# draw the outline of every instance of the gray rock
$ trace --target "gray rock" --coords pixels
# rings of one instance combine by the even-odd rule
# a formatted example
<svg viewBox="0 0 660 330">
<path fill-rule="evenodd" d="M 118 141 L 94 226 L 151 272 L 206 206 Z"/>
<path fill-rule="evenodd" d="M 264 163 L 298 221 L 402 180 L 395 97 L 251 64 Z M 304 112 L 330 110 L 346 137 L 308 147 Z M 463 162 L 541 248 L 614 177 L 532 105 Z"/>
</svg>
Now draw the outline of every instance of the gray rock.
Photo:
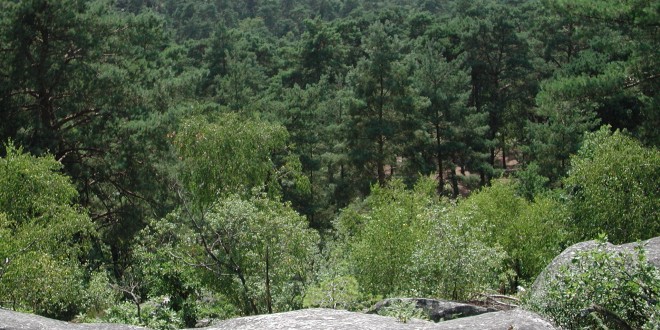
<svg viewBox="0 0 660 330">
<path fill-rule="evenodd" d="M 283 313 L 246 317 L 223 321 L 205 330 L 276 330 L 280 329 L 293 330 L 308 330 L 317 329 L 340 330 L 354 330 L 435 329 L 439 330 L 460 329 L 505 330 L 515 329 L 520 330 L 551 330 L 556 328 L 536 314 L 522 310 L 515 310 L 489 313 L 436 323 L 414 319 L 404 323 L 399 322 L 395 318 L 375 315 L 328 309 L 309 309 Z"/>
<path fill-rule="evenodd" d="M 646 252 L 646 256 L 649 263 L 653 264 L 655 267 L 660 268 L 660 237 L 656 237 L 651 239 L 650 239 L 641 243 L 643 245 Z M 628 243 L 619 246 L 619 248 L 629 251 L 634 251 L 635 247 L 637 247 L 639 243 Z"/>
<path fill-rule="evenodd" d="M 433 329 L 441 330 L 462 329 L 497 330 L 553 330 L 557 328 L 537 314 L 520 309 L 488 313 L 475 316 L 451 320 L 438 323 Z"/>
<path fill-rule="evenodd" d="M 115 324 L 77 324 L 61 321 L 51 319 L 31 314 L 16 312 L 0 308 L 0 330 L 85 330 L 133 330 L 146 329 L 139 327 Z"/>
<path fill-rule="evenodd" d="M 199 328 L 208 327 L 212 322 L 213 321 L 207 318 L 203 318 L 205 319 L 199 320 L 197 321 L 195 327 L 195 328 Z"/>
<path fill-rule="evenodd" d="M 576 254 L 596 249 L 600 244 L 596 241 L 588 241 L 575 244 L 566 249 L 549 264 L 539 275 L 532 286 L 531 290 L 532 300 L 542 301 L 545 294 L 547 284 L 555 277 L 561 267 L 565 265 L 570 265 L 571 261 Z M 660 268 L 660 237 L 657 237 L 641 242 L 645 249 L 647 258 L 650 263 Z M 614 245 L 610 243 L 604 243 L 603 248 L 612 252 L 621 252 L 634 253 L 636 247 L 641 243 L 630 243 L 619 245 Z"/>
<path fill-rule="evenodd" d="M 452 329 L 515 330 L 539 330 L 554 329 L 552 325 L 533 313 L 521 310 L 515 310 L 489 313 L 437 323 L 413 319 L 406 323 L 402 323 L 391 317 L 329 309 L 307 309 L 296 311 L 267 315 L 244 317 L 222 321 L 215 325 L 204 329 L 209 330 L 308 330 L 317 329 L 340 330 L 355 330 L 436 329 Z M 112 324 L 76 324 L 53 320 L 39 316 L 0 309 L 0 330 L 131 330 L 146 329 L 138 327 Z"/>
<path fill-rule="evenodd" d="M 406 323 L 398 322 L 395 318 L 340 310 L 328 309 L 306 309 L 295 311 L 265 315 L 251 316 L 232 319 L 219 322 L 204 330 L 276 330 L 280 329 L 293 330 L 313 330 L 317 329 L 338 330 L 348 329 L 359 330 L 368 330 L 372 329 L 376 330 L 415 329 L 434 329 L 435 323 L 427 321 L 417 320 L 411 320 Z"/>
<path fill-rule="evenodd" d="M 464 303 L 424 298 L 391 298 L 380 301 L 372 307 L 368 313 L 373 314 L 379 314 L 380 311 L 390 306 L 394 303 L 400 302 L 409 303 L 414 303 L 418 309 L 422 310 L 429 319 L 436 322 L 471 316 L 478 315 L 490 312 L 494 312 L 498 311 L 497 309 L 478 306 Z"/>
</svg>

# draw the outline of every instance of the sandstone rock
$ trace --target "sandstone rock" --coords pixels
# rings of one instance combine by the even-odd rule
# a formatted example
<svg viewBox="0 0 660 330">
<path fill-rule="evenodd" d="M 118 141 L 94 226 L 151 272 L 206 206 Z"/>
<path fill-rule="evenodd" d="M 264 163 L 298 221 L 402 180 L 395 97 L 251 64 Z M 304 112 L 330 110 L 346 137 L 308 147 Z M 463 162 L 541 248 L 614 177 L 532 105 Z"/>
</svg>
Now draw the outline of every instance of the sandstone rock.
<svg viewBox="0 0 660 330">
<path fill-rule="evenodd" d="M 497 330 L 548 330 L 557 329 L 549 322 L 544 319 L 540 316 L 534 313 L 520 309 L 488 313 L 475 316 L 451 320 L 437 323 L 433 329 L 441 330 L 462 329 Z"/>
<path fill-rule="evenodd" d="M 643 242 L 642 241 L 642 245 L 644 245 L 648 262 L 654 265 L 655 267 L 660 268 L 660 237 L 656 237 Z M 634 251 L 635 247 L 638 246 L 638 243 L 628 243 L 619 246 L 619 248 L 629 251 Z"/>
<path fill-rule="evenodd" d="M 379 302 L 372 307 L 368 313 L 373 314 L 377 314 L 385 308 L 390 306 L 394 303 L 400 302 L 407 303 L 414 303 L 418 309 L 422 310 L 429 319 L 436 322 L 477 315 L 492 312 L 496 312 L 497 310 L 493 308 L 489 308 L 463 303 L 432 299 L 420 298 L 390 298 Z"/>
<path fill-rule="evenodd" d="M 545 289 L 547 285 L 554 277 L 562 266 L 570 264 L 574 256 L 579 253 L 595 249 L 600 245 L 597 241 L 588 241 L 575 244 L 565 250 L 550 263 L 541 273 L 537 278 L 532 286 L 531 295 L 534 300 L 542 300 L 545 293 Z M 660 268 L 660 236 L 640 243 L 645 247 L 647 259 L 650 263 Z M 639 244 L 637 243 L 630 243 L 619 245 L 614 245 L 610 243 L 605 243 L 604 248 L 609 251 L 614 252 L 623 252 L 634 253 L 635 249 Z"/>
<path fill-rule="evenodd" d="M 380 329 L 385 330 L 404 329 L 434 329 L 435 324 L 433 322 L 418 320 L 412 320 L 406 323 L 398 322 L 395 318 L 340 310 L 317 308 L 319 309 L 307 309 L 281 313 L 244 317 L 222 321 L 209 328 L 203 328 L 206 330 L 277 330 L 281 329 L 292 330 L 307 330 L 318 329 L 337 330 L 350 329 L 361 330 Z"/>
<path fill-rule="evenodd" d="M 429 329 L 445 330 L 456 329 L 503 330 L 515 329 L 520 330 L 548 330 L 555 329 L 550 323 L 533 313 L 522 310 L 515 310 L 489 313 L 436 323 L 414 319 L 402 324 L 394 318 L 375 315 L 328 309 L 308 309 L 284 313 L 246 317 L 223 321 L 205 330 L 272 330 L 286 329 L 291 330 L 325 329 L 334 330 L 371 330 L 418 329 L 422 330 Z"/>
<path fill-rule="evenodd" d="M 35 315 L 11 311 L 0 308 L 0 330 L 133 330 L 146 329 L 139 327 L 115 324 L 77 324 L 50 319 Z"/>
<path fill-rule="evenodd" d="M 431 329 L 445 330 L 458 329 L 507 330 L 511 329 L 522 330 L 537 330 L 556 329 L 550 324 L 534 313 L 521 310 L 515 310 L 500 312 L 494 312 L 437 323 L 415 319 L 402 323 L 391 317 L 329 309 L 308 309 L 296 311 L 267 315 L 245 317 L 222 321 L 215 325 L 204 329 L 209 330 L 276 330 L 280 329 L 297 330 L 325 329 L 332 330 L 358 330 Z M 138 330 L 143 328 L 131 326 L 110 324 L 76 324 L 48 319 L 43 317 L 0 309 L 0 330 Z"/>
</svg>

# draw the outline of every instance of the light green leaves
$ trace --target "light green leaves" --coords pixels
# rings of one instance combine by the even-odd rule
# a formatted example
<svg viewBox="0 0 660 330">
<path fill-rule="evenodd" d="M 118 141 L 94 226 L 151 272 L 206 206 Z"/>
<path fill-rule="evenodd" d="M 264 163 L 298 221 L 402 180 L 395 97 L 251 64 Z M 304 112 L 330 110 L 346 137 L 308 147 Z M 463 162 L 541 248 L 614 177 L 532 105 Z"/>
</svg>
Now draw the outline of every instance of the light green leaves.
<svg viewBox="0 0 660 330">
<path fill-rule="evenodd" d="M 248 120 L 240 118 L 237 114 L 229 113 L 210 117 L 196 116 L 184 121 L 179 128 L 174 141 L 182 166 L 180 178 L 185 188 L 192 194 L 194 201 L 199 206 L 207 207 L 219 198 L 233 193 L 248 194 L 252 188 L 260 187 L 274 179 L 274 165 L 271 157 L 274 152 L 283 149 L 288 135 L 284 127 L 255 119 Z"/>
<path fill-rule="evenodd" d="M 660 194 L 657 185 L 660 180 L 660 152 L 656 149 L 643 147 L 640 143 L 618 131 L 610 134 L 609 127 L 604 127 L 600 130 L 587 135 L 582 147 L 576 156 L 571 159 L 571 170 L 565 182 L 569 189 L 570 199 L 570 207 L 574 217 L 574 229 L 578 239 L 591 239 L 603 231 L 615 243 L 622 243 L 654 237 L 660 234 Z"/>
<path fill-rule="evenodd" d="M 79 258 L 84 258 L 89 249 L 89 238 L 94 235 L 94 229 L 88 216 L 72 203 L 77 193 L 68 178 L 57 172 L 62 166 L 49 156 L 34 157 L 8 144 L 6 148 L 6 157 L 0 159 L 0 301 L 7 302 L 43 315 L 62 318 L 69 318 L 77 314 L 84 303 L 84 290 L 83 272 L 79 264 Z"/>
</svg>

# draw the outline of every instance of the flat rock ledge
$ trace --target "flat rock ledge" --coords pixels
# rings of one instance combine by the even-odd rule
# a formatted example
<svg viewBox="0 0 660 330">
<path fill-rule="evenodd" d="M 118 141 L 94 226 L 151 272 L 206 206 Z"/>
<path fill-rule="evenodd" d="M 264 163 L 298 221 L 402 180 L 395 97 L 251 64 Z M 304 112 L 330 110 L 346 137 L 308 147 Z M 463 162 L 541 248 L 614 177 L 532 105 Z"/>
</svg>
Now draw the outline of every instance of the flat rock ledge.
<svg viewBox="0 0 660 330">
<path fill-rule="evenodd" d="M 416 309 L 421 311 L 432 321 L 437 322 L 473 316 L 491 312 L 497 312 L 498 310 L 493 308 L 478 306 L 470 304 L 451 301 L 423 298 L 388 298 L 377 303 L 366 313 L 371 314 L 380 314 L 381 311 L 399 302 L 414 304 Z"/>
<path fill-rule="evenodd" d="M 308 330 L 317 329 L 340 330 L 358 330 L 431 329 L 465 329 L 506 330 L 512 329 L 521 330 L 535 330 L 556 329 L 553 325 L 534 313 L 522 310 L 517 310 L 494 312 L 437 323 L 414 319 L 404 323 L 400 322 L 394 318 L 375 315 L 328 309 L 307 309 L 303 310 L 275 314 L 246 317 L 222 321 L 213 326 L 203 329 L 210 330 L 227 330 L 231 329 L 240 330 Z"/>
<path fill-rule="evenodd" d="M 415 319 L 402 323 L 391 317 L 329 309 L 306 309 L 291 312 L 245 317 L 222 321 L 211 327 L 201 328 L 207 330 L 310 330 L 320 329 L 337 330 L 348 330 L 441 329 L 452 329 L 515 330 L 543 330 L 556 328 L 536 314 L 522 310 L 517 310 L 494 312 L 437 323 Z M 76 324 L 54 320 L 39 316 L 0 309 L 0 330 L 133 330 L 146 329 L 138 327 L 115 324 Z"/>
<path fill-rule="evenodd" d="M 0 308 L 0 330 L 144 330 L 147 328 L 117 324 L 78 324 L 55 320 L 36 315 L 12 311 Z"/>
</svg>

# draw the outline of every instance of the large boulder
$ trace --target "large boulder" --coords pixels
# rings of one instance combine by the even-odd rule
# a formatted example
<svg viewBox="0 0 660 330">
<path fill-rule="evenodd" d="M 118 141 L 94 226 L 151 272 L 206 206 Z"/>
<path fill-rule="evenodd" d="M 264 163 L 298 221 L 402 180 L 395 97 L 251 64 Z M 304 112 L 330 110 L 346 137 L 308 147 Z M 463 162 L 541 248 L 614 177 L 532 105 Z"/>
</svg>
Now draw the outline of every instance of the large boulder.
<svg viewBox="0 0 660 330">
<path fill-rule="evenodd" d="M 0 308 L 0 330 L 140 330 L 140 329 L 144 330 L 146 328 L 116 324 L 77 324 L 61 321 L 51 319 L 31 314 L 21 313 Z"/>
<path fill-rule="evenodd" d="M 514 309 L 512 310 L 495 312 L 482 314 L 475 316 L 456 319 L 437 323 L 433 329 L 443 330 L 460 329 L 500 330 L 547 330 L 558 329 L 549 322 L 537 314 L 521 309 Z"/>
<path fill-rule="evenodd" d="M 380 329 L 384 330 L 407 329 L 434 329 L 435 323 L 427 321 L 413 319 L 406 323 L 399 322 L 393 317 L 389 317 L 331 309 L 307 309 L 288 312 L 265 315 L 251 316 L 225 320 L 217 323 L 212 327 L 204 328 L 206 330 L 270 330 L 285 329 L 289 330 L 318 329 L 336 330 L 351 329 L 359 330 Z"/>
<path fill-rule="evenodd" d="M 537 315 L 523 310 L 517 310 L 494 312 L 437 323 L 414 319 L 403 323 L 392 317 L 328 309 L 308 309 L 282 313 L 245 317 L 222 321 L 211 327 L 203 328 L 207 330 L 275 330 L 281 329 L 294 330 L 323 329 L 334 330 L 359 330 L 432 329 L 444 330 L 457 329 L 505 330 L 513 329 L 522 330 L 546 330 L 555 329 L 552 325 Z M 145 328 L 115 324 L 76 324 L 53 320 L 39 316 L 0 309 L 0 329 L 7 330 L 137 330 Z"/>
<path fill-rule="evenodd" d="M 392 317 L 328 309 L 307 309 L 292 312 L 246 317 L 223 321 L 205 330 L 276 330 L 280 329 L 295 330 L 317 329 L 340 330 L 354 330 L 434 329 L 439 330 L 462 329 L 497 330 L 548 330 L 557 329 L 548 322 L 536 314 L 522 310 L 515 310 L 495 312 L 441 322 L 437 323 L 415 319 L 403 323 Z"/>
<path fill-rule="evenodd" d="M 421 311 L 431 320 L 436 322 L 471 316 L 498 311 L 497 309 L 456 302 L 441 300 L 422 298 L 390 298 L 381 301 L 376 304 L 370 309 L 368 313 L 373 314 L 381 314 L 382 311 L 395 304 L 399 303 L 410 304 L 414 304 L 417 309 Z"/>
<path fill-rule="evenodd" d="M 635 248 L 641 244 L 645 249 L 648 262 L 656 267 L 660 268 L 660 237 L 656 237 L 639 243 L 630 243 L 619 245 L 614 245 L 610 243 L 600 243 L 596 241 L 590 241 L 578 243 L 571 246 L 565 250 L 550 263 L 539 275 L 533 284 L 531 290 L 531 295 L 534 300 L 542 300 L 545 295 L 547 286 L 563 267 L 570 265 L 576 254 L 593 250 L 601 246 L 608 251 L 614 253 L 618 252 L 635 253 Z"/>
</svg>

